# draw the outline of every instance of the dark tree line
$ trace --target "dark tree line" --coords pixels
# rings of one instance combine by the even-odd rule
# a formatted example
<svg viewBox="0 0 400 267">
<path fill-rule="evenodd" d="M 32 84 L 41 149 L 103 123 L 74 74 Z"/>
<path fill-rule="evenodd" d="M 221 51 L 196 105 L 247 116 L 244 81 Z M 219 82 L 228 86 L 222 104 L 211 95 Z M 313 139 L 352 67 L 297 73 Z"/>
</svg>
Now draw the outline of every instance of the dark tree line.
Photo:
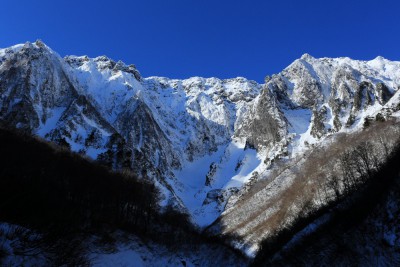
<svg viewBox="0 0 400 267">
<path fill-rule="evenodd" d="M 25 134 L 6 130 L 0 128 L 0 221 L 23 226 L 40 234 L 39 236 L 25 231 L 15 233 L 24 245 L 18 248 L 20 255 L 45 252 L 49 255 L 51 264 L 55 266 L 63 265 L 80 266 L 89 264 L 86 254 L 87 246 L 85 239 L 94 235 L 103 236 L 104 243 L 113 243 L 112 232 L 119 229 L 133 233 L 143 239 L 166 245 L 169 249 L 174 250 L 186 246 L 196 249 L 199 244 L 208 244 L 220 249 L 222 242 L 213 240 L 202 235 L 191 222 L 189 216 L 169 206 L 162 213 L 159 206 L 160 196 L 158 188 L 151 182 L 144 178 L 140 179 L 128 172 L 121 173 L 113 172 L 108 168 L 69 151 Z M 0 266 L 4 252 L 0 241 Z"/>
<path fill-rule="evenodd" d="M 146 229 L 158 210 L 158 190 L 153 184 L 144 180 L 139 180 L 131 174 L 112 173 L 105 168 L 95 164 L 65 150 L 59 150 L 31 137 L 0 129 L 0 220 L 40 228 L 49 228 L 53 226 L 73 228 L 96 228 L 105 225 L 118 226 L 126 226 L 133 230 L 142 231 Z"/>
</svg>

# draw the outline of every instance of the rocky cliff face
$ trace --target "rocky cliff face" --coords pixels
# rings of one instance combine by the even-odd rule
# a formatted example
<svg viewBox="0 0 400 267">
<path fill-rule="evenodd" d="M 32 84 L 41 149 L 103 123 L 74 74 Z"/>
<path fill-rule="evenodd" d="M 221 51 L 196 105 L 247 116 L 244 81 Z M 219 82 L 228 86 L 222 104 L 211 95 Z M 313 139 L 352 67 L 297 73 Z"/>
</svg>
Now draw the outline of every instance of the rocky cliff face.
<svg viewBox="0 0 400 267">
<path fill-rule="evenodd" d="M 31 131 L 47 121 L 52 115 L 51 109 L 66 107 L 70 105 L 73 98 L 78 95 L 57 58 L 41 44 L 39 46 L 29 43 L 10 49 L 3 50 L 1 62 L 1 78 L 0 78 L 2 118 L 8 125 Z M 45 77 L 42 73 L 46 73 Z"/>
<path fill-rule="evenodd" d="M 39 41 L 0 50 L 0 122 L 6 127 L 16 127 L 69 147 L 74 151 L 87 155 L 115 169 L 128 168 L 157 182 L 164 193 L 164 204 L 172 204 L 189 211 L 195 222 L 202 226 L 210 224 L 221 214 L 229 198 L 229 205 L 233 205 L 238 191 L 248 187 L 256 180 L 266 177 L 279 159 L 287 159 L 305 151 L 314 144 L 324 142 L 325 138 L 336 133 L 354 131 L 362 128 L 367 120 L 378 117 L 383 119 L 398 110 L 400 64 L 379 57 L 370 61 L 358 61 L 347 58 L 319 59 L 304 55 L 278 74 L 274 75 L 261 85 L 243 78 L 225 79 L 195 77 L 184 80 L 155 77 L 143 78 L 135 66 L 114 61 L 104 56 L 94 58 L 71 56 L 62 58 L 44 44 Z"/>
</svg>

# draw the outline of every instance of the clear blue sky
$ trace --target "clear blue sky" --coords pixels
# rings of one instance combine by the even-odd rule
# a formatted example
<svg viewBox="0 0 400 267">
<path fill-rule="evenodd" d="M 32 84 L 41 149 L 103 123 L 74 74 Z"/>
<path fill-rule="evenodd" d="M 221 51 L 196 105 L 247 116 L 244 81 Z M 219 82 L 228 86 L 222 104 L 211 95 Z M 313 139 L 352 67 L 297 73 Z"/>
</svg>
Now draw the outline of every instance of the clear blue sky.
<svg viewBox="0 0 400 267">
<path fill-rule="evenodd" d="M 371 59 L 380 55 L 392 60 L 400 60 L 400 0 L 362 1 L 341 0 L 329 1 L 318 1 L 282 0 L 278 1 L 192 0 L 157 0 L 127 1 L 117 0 L 103 1 L 71 0 L 67 1 L 29 0 L 2 0 L 0 7 L 0 47 L 41 39 L 62 56 L 70 54 L 95 56 L 106 55 L 116 60 L 120 59 L 129 64 L 134 63 L 145 77 L 154 75 L 175 78 L 186 78 L 192 76 L 216 77 L 225 78 L 242 76 L 262 82 L 265 75 L 279 72 L 297 58 L 306 52 L 316 57 L 332 57 L 347 56 L 357 59 Z"/>
</svg>

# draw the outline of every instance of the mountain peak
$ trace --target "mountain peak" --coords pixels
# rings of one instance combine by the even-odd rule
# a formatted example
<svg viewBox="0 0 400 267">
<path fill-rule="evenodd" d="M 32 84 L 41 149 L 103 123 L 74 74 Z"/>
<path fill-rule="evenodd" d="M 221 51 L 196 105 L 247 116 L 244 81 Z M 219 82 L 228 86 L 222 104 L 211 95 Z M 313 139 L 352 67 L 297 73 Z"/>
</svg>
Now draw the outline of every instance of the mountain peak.
<svg viewBox="0 0 400 267">
<path fill-rule="evenodd" d="M 316 59 L 314 57 L 307 53 L 304 53 L 301 57 L 301 59 L 305 60 Z"/>
<path fill-rule="evenodd" d="M 55 52 L 40 39 L 38 39 L 34 42 L 30 42 L 28 41 L 23 44 L 23 48 L 28 49 L 28 48 L 33 49 L 42 49 L 46 50 L 51 53 L 53 53 Z"/>
<path fill-rule="evenodd" d="M 385 58 L 381 56 L 377 56 L 377 57 L 372 60 L 381 61 L 387 60 Z"/>
<path fill-rule="evenodd" d="M 36 46 L 41 47 L 46 47 L 45 43 L 42 43 L 44 42 L 40 39 L 37 39 L 35 42 Z"/>
</svg>

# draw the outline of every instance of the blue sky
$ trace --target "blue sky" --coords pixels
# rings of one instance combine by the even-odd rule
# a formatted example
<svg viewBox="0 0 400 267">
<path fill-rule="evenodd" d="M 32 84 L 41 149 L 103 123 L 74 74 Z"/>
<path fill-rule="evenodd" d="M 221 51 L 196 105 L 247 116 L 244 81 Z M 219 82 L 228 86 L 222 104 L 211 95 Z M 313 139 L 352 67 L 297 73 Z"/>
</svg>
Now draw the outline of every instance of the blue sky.
<svg viewBox="0 0 400 267">
<path fill-rule="evenodd" d="M 95 56 L 106 55 L 116 60 L 120 59 L 129 64 L 135 64 L 143 76 L 164 76 L 174 78 L 184 78 L 195 76 L 227 78 L 241 76 L 261 82 L 265 75 L 279 72 L 297 58 L 306 52 L 315 57 L 331 57 L 348 56 L 355 59 L 371 60 L 379 55 L 392 60 L 400 60 L 400 1 L 353 1 L 349 0 L 325 1 L 300 1 L 290 0 L 270 1 L 180 0 L 104 1 L 68 0 L 50 1 L 5 0 L 1 1 L 0 29 L 0 48 L 27 41 L 34 41 L 39 38 L 63 56 L 70 54 Z"/>
</svg>

